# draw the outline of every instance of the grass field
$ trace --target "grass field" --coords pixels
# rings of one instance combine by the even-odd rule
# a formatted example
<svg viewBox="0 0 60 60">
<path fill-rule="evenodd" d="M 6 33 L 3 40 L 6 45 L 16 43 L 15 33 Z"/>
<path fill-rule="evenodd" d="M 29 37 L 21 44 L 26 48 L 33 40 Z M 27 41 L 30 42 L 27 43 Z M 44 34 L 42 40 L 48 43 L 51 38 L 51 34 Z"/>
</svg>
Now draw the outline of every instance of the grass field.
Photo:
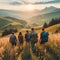
<svg viewBox="0 0 60 60">
<path fill-rule="evenodd" d="M 37 58 L 36 55 L 32 53 L 31 48 L 29 52 L 29 48 L 26 46 L 26 43 L 24 39 L 24 50 L 21 53 L 19 49 L 19 43 L 17 39 L 17 46 L 16 47 L 14 47 L 14 52 L 13 49 L 12 49 L 11 44 L 9 43 L 9 37 L 10 37 L 10 35 L 4 37 L 0 37 L 0 60 L 9 60 L 9 56 L 10 58 L 15 55 L 15 59 L 14 60 L 29 60 L 30 59 L 30 60 L 40 60 Z M 51 33 L 49 34 L 49 40 L 48 43 L 46 43 L 46 46 L 48 48 L 48 54 L 45 56 L 45 60 L 59 60 L 60 57 L 60 33 L 57 33 L 55 34 L 55 33 L 52 34 L 52 32 L 55 32 L 55 30 L 60 27 L 60 24 L 57 24 L 57 25 L 50 27 L 45 30 L 49 31 Z M 39 39 L 40 37 L 38 38 L 37 49 L 40 49 L 41 45 L 39 44 L 40 39 Z M 37 33 L 38 33 L 38 37 L 40 35 L 41 30 L 36 30 Z M 25 34 L 25 31 L 23 29 L 22 32 L 23 32 L 23 36 Z M 18 33 L 15 33 L 15 35 L 18 37 Z M 22 59 L 22 57 L 25 59 Z M 28 57 L 30 58 L 28 59 Z M 18 38 L 17 38 L 18 39 Z M 25 57 L 25 58 L 24 57 Z M 11 59 L 10 60 L 11 60 Z"/>
</svg>

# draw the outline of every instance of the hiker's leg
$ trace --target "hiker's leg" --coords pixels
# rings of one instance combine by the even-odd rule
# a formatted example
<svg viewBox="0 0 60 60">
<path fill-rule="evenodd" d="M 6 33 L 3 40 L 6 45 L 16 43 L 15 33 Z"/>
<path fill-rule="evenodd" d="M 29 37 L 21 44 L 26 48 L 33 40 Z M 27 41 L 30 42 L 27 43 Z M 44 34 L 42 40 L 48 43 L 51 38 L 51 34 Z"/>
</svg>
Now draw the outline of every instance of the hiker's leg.
<svg viewBox="0 0 60 60">
<path fill-rule="evenodd" d="M 26 46 L 28 46 L 27 43 L 27 39 L 24 41 L 26 42 Z"/>
<path fill-rule="evenodd" d="M 46 51 L 45 43 L 43 44 L 41 44 L 41 48 L 44 52 L 46 55 L 47 49 Z"/>
<path fill-rule="evenodd" d="M 23 43 L 21 43 L 21 49 L 23 49 Z"/>
<path fill-rule="evenodd" d="M 44 50 L 45 49 L 44 44 L 41 44 L 41 49 Z"/>
<path fill-rule="evenodd" d="M 31 45 L 31 41 L 29 41 L 29 49 Z"/>
<path fill-rule="evenodd" d="M 35 52 L 35 48 L 34 43 L 31 44 L 32 52 L 34 53 Z"/>
</svg>

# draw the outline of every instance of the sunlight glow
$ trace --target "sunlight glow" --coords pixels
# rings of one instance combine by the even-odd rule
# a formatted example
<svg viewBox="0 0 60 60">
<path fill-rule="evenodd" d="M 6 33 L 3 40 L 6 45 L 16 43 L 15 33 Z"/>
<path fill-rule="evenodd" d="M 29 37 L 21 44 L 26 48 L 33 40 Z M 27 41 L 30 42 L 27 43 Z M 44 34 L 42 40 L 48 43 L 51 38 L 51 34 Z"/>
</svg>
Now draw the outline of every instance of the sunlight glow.
<svg viewBox="0 0 60 60">
<path fill-rule="evenodd" d="M 33 11 L 34 10 L 34 6 L 32 4 L 28 4 L 26 7 L 26 10 L 29 11 Z"/>
</svg>

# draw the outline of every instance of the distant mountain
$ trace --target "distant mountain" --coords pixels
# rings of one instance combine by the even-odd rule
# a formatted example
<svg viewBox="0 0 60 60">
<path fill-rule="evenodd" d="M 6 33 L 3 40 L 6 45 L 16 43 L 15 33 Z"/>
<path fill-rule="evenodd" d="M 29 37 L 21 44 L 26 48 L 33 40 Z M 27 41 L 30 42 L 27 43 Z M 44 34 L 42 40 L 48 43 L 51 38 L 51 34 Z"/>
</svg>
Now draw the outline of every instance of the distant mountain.
<svg viewBox="0 0 60 60">
<path fill-rule="evenodd" d="M 7 10 L 0 9 L 0 16 L 4 17 L 9 16 L 10 17 L 14 17 L 20 19 L 20 18 L 23 19 L 27 20 L 29 18 L 33 16 L 40 15 L 53 12 L 53 11 L 60 10 L 58 8 L 51 6 L 52 7 L 47 7 L 42 10 L 41 11 L 36 9 L 30 12 L 28 11 L 19 11 Z M 27 18 L 27 16 L 28 16 L 28 17 Z"/>
<path fill-rule="evenodd" d="M 19 19 L 21 18 L 22 19 L 28 20 L 26 19 L 33 16 L 38 12 L 39 12 L 39 10 L 35 10 L 31 12 L 27 11 L 18 11 L 8 10 L 0 9 L 0 16 L 3 17 L 10 16 L 8 17 L 13 17 Z"/>
<path fill-rule="evenodd" d="M 59 18 L 60 16 L 60 9 L 59 9 L 52 7 L 48 7 L 50 8 L 46 8 L 43 10 L 41 11 L 44 11 L 44 14 L 40 14 L 32 17 L 31 19 L 30 17 L 30 20 L 36 23 L 39 23 L 40 25 L 44 23 L 45 21 L 48 22 L 53 18 Z M 51 8 L 52 8 L 52 9 L 51 10 Z"/>
<path fill-rule="evenodd" d="M 19 17 L 19 19 L 22 14 L 21 13 L 23 12 L 18 11 L 8 10 L 0 9 L 0 16 L 5 17 L 7 16 L 12 17 L 17 17 L 15 18 Z"/>
<path fill-rule="evenodd" d="M 29 11 L 20 11 L 6 10 L 0 9 L 0 16 L 11 20 L 16 21 L 16 20 L 22 23 L 22 24 L 26 24 L 26 22 L 29 24 L 34 23 L 38 22 L 36 23 L 39 24 L 37 25 L 42 24 L 46 21 L 44 20 L 49 21 L 51 18 L 58 17 L 60 16 L 60 9 L 52 6 L 49 7 L 47 7 L 42 10 L 38 10 L 36 9 L 32 11 L 28 12 Z M 36 24 L 32 24 L 34 25 Z"/>
<path fill-rule="evenodd" d="M 35 16 L 35 15 L 38 11 L 39 10 L 35 10 L 32 12 L 19 11 L 8 10 L 0 9 L 0 16 L 3 17 L 11 17 L 9 19 L 12 17 L 13 18 L 26 21 L 29 25 L 30 21 L 27 19 L 33 16 Z"/>
<path fill-rule="evenodd" d="M 57 8 L 58 10 L 58 8 L 51 6 L 49 7 L 44 8 L 41 12 L 44 13 L 42 14 L 54 12 Z"/>
<path fill-rule="evenodd" d="M 59 11 L 60 9 L 53 6 L 49 6 L 51 7 L 46 7 L 40 11 L 37 11 L 35 15 L 40 15 L 49 13 Z"/>
</svg>

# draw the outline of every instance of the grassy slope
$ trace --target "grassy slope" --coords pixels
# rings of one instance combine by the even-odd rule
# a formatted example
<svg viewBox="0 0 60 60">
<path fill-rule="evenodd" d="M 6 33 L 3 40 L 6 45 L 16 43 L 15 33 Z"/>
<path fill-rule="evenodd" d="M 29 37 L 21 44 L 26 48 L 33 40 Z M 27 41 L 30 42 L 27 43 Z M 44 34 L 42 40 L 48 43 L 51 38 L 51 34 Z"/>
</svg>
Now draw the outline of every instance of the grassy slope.
<svg viewBox="0 0 60 60">
<path fill-rule="evenodd" d="M 60 24 L 57 24 L 52 26 L 47 28 L 46 30 L 50 32 L 55 32 L 59 27 L 60 29 Z"/>
<path fill-rule="evenodd" d="M 6 43 L 10 44 L 8 43 L 9 37 L 10 36 L 5 36 L 7 37 L 0 38 L 0 42 L 2 42 L 2 46 L 5 46 Z M 55 32 L 53 31 L 58 28 L 59 26 L 60 28 L 60 24 L 59 24 L 52 26 L 48 28 L 47 27 L 47 31 L 51 32 Z M 55 60 L 55 56 L 53 54 L 49 53 L 50 57 L 50 60 Z M 32 54 L 33 56 L 32 57 L 33 60 L 38 60 L 36 56 L 33 55 L 33 53 Z M 49 46 L 52 46 L 52 50 L 53 49 L 56 47 L 53 47 L 54 44 L 51 45 L 51 43 L 50 41 Z M 58 53 L 59 49 L 55 49 L 57 53 L 60 54 L 60 53 Z M 38 33 L 42 32 L 40 31 L 42 30 L 37 30 Z M 16 37 L 18 34 L 17 32 Z M 24 32 L 23 32 L 24 34 L 26 33 Z M 52 38 L 51 37 L 51 39 L 52 39 Z M 7 42 L 4 42 L 5 41 Z M 5 43 L 5 44 L 4 45 L 4 43 Z M 38 44 L 38 46 L 39 46 L 39 45 Z"/>
<path fill-rule="evenodd" d="M 60 24 L 56 24 L 56 25 L 51 26 L 47 28 L 46 27 L 46 31 L 51 32 L 55 32 L 59 27 L 60 29 Z M 37 33 L 41 32 L 41 29 L 36 31 L 39 32 Z M 34 27 L 38 29 L 40 28 L 38 27 Z"/>
<path fill-rule="evenodd" d="M 27 24 L 24 20 L 20 20 L 13 18 L 9 17 L 9 18 L 4 17 L 6 18 L 3 17 L 0 17 L 0 29 L 13 28 L 21 28 L 25 26 L 25 24 Z"/>
</svg>

